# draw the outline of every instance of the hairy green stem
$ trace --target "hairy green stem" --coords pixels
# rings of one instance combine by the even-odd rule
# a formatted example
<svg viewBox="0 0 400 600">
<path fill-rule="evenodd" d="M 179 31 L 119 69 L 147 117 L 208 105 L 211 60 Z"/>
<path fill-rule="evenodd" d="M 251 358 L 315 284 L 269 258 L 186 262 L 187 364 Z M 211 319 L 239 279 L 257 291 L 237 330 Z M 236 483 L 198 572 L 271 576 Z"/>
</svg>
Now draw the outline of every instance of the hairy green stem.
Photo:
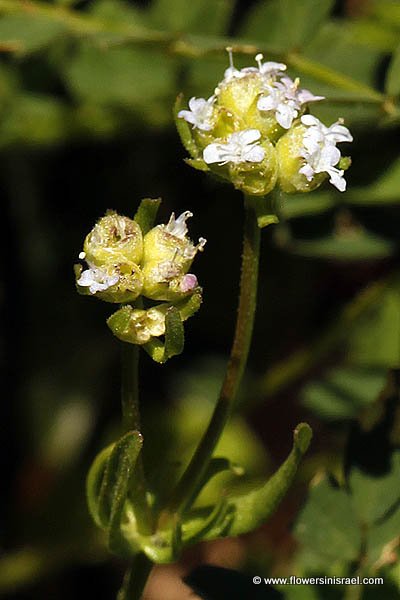
<svg viewBox="0 0 400 600">
<path fill-rule="evenodd" d="M 140 600 L 144 590 L 153 565 L 144 553 L 139 553 L 134 559 L 131 568 L 126 572 L 122 586 L 117 596 L 117 600 Z"/>
<path fill-rule="evenodd" d="M 188 504 L 195 494 L 198 486 L 203 477 L 216 446 L 234 406 L 239 386 L 241 382 L 247 361 L 252 336 L 256 303 L 260 240 L 260 235 L 254 203 L 257 199 L 245 197 L 245 215 L 240 292 L 235 334 L 231 352 L 225 376 L 217 403 L 208 426 L 191 460 L 178 485 L 169 508 L 171 512 L 184 512 Z"/>
<path fill-rule="evenodd" d="M 132 344 L 122 343 L 122 386 L 121 393 L 123 426 L 124 432 L 133 431 L 141 431 L 140 415 L 139 408 L 139 347 Z M 147 501 L 147 488 L 143 465 L 142 455 L 139 454 L 132 477 L 132 482 L 130 496 L 134 509 L 137 520 L 138 531 L 143 534 L 149 534 L 152 530 L 152 519 L 151 510 Z"/>
</svg>

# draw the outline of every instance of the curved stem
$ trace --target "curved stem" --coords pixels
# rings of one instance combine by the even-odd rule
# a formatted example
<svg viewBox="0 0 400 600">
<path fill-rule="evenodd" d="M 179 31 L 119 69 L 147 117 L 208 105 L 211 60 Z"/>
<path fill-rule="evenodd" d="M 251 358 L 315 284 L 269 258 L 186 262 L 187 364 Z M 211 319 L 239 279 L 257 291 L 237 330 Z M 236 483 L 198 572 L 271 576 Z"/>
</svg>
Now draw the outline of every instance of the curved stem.
<svg viewBox="0 0 400 600">
<path fill-rule="evenodd" d="M 140 600 L 144 590 L 153 565 L 151 561 L 144 553 L 140 553 L 135 557 L 131 567 L 126 573 L 124 579 L 123 584 L 117 596 L 117 600 Z"/>
<path fill-rule="evenodd" d="M 251 197 L 245 197 L 245 215 L 240 292 L 235 334 L 228 364 L 225 376 L 217 403 L 207 429 L 178 485 L 169 508 L 173 512 L 184 512 L 188 504 L 195 494 L 197 488 L 206 470 L 213 453 L 234 406 L 238 389 L 241 382 L 247 361 L 252 336 L 256 302 L 258 275 L 260 235 L 254 203 L 258 200 Z"/>
</svg>

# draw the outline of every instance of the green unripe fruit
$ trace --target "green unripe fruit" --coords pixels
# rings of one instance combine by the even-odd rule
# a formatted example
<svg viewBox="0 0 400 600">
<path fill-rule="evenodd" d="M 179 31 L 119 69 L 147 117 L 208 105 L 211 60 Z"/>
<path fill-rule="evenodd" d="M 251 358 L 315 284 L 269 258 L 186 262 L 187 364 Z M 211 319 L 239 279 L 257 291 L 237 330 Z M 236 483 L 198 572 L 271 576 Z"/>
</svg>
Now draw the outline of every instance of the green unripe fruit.
<svg viewBox="0 0 400 600">
<path fill-rule="evenodd" d="M 139 225 L 133 220 L 115 213 L 110 213 L 102 217 L 87 236 L 84 243 L 84 256 L 88 263 L 98 266 L 102 266 L 120 264 L 125 262 L 140 264 L 143 250 L 143 236 Z"/>
<path fill-rule="evenodd" d="M 287 193 L 304 192 L 308 192 L 318 188 L 327 177 L 327 173 L 316 173 L 311 181 L 308 181 L 306 177 L 299 171 L 305 162 L 301 155 L 304 146 L 303 137 L 307 129 L 306 127 L 300 124 L 295 126 L 282 136 L 276 145 L 277 154 L 279 166 L 279 182 L 283 191 Z"/>
</svg>

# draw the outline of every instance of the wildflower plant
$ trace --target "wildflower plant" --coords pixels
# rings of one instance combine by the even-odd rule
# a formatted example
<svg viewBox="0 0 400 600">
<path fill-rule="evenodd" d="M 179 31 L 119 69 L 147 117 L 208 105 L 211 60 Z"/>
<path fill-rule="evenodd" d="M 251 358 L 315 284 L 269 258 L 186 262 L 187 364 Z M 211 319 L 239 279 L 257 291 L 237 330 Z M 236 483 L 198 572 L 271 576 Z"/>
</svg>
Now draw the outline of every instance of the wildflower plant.
<svg viewBox="0 0 400 600">
<path fill-rule="evenodd" d="M 102 217 L 87 236 L 79 257 L 83 263 L 75 267 L 77 292 L 120 306 L 107 320 L 108 328 L 122 342 L 123 362 L 122 405 L 124 431 L 122 437 L 98 454 L 89 472 L 87 486 L 89 509 L 96 524 L 106 532 L 109 548 L 113 553 L 132 561 L 119 594 L 119 600 L 140 598 L 152 564 L 176 561 L 184 547 L 199 541 L 249 532 L 265 521 L 274 510 L 292 482 L 298 465 L 311 440 L 311 428 L 303 422 L 294 431 L 293 448 L 288 457 L 269 480 L 250 489 L 244 494 L 227 493 L 199 512 L 195 502 L 203 488 L 215 474 L 228 470 L 238 475 L 242 470 L 230 462 L 229 457 L 215 457 L 214 451 L 234 407 L 237 394 L 245 369 L 252 336 L 256 304 L 261 228 L 279 219 L 263 199 L 276 188 L 288 192 L 311 192 L 327 180 L 341 192 L 346 188 L 344 172 L 351 162 L 342 156 L 337 144 L 352 141 L 352 136 L 341 120 L 327 127 L 309 112 L 314 104 L 324 99 L 301 87 L 299 79 L 288 78 L 285 63 L 264 61 L 261 53 L 256 56 L 256 66 L 235 69 L 230 51 L 230 65 L 210 98 L 191 98 L 185 109 L 182 96 L 178 98 L 175 109 L 177 128 L 190 157 L 187 161 L 191 166 L 218 176 L 243 192 L 245 215 L 241 278 L 236 328 L 230 358 L 215 409 L 191 459 L 167 500 L 160 500 L 148 485 L 141 458 L 143 440 L 140 430 L 138 390 L 138 354 L 140 346 L 157 362 L 162 363 L 183 351 L 184 337 L 183 323 L 199 309 L 203 293 L 191 266 L 198 253 L 204 250 L 206 239 L 200 238 L 196 244 L 189 238 L 187 222 L 192 215 L 189 210 L 176 217 L 174 212 L 166 224 L 154 225 L 160 200 L 143 200 L 133 219 L 111 212 Z"/>
</svg>

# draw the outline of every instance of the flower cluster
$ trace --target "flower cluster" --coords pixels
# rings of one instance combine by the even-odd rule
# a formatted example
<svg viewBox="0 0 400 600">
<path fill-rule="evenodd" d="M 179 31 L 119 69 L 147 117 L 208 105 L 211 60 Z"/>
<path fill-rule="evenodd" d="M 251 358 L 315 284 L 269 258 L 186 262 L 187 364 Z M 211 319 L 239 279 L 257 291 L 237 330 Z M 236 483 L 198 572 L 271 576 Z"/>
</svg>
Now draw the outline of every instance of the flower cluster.
<svg viewBox="0 0 400 600">
<path fill-rule="evenodd" d="M 187 210 L 177 218 L 172 214 L 167 224 L 155 226 L 144 235 L 140 226 L 136 221 L 111 211 L 100 219 L 85 239 L 83 250 L 78 257 L 88 265 L 84 270 L 81 264 L 75 266 L 77 290 L 80 294 L 94 296 L 107 302 L 123 304 L 132 303 L 140 299 L 141 303 L 152 301 L 165 301 L 161 304 L 144 308 L 128 305 L 123 315 L 129 314 L 129 323 L 125 320 L 124 334 L 118 335 L 121 321 L 114 332 L 117 337 L 136 344 L 145 344 L 153 337 L 159 337 L 165 333 L 165 318 L 168 308 L 180 303 L 194 294 L 201 295 L 196 275 L 188 272 L 198 251 L 203 250 L 206 240 L 201 237 L 196 245 L 189 239 L 186 221 L 193 215 Z"/>
<path fill-rule="evenodd" d="M 309 106 L 325 98 L 300 87 L 300 79 L 292 80 L 286 73 L 286 64 L 276 62 L 264 62 L 261 53 L 256 56 L 257 67 L 235 68 L 230 50 L 230 65 L 210 99 L 190 98 L 188 109 L 181 108 L 177 113 L 179 130 L 183 141 L 192 156 L 191 165 L 199 169 L 212 171 L 223 178 L 232 181 L 236 188 L 253 195 L 264 195 L 271 191 L 278 181 L 284 192 L 312 191 L 327 178 L 341 192 L 346 188 L 340 150 L 336 146 L 337 142 L 352 141 L 351 132 L 339 121 L 327 128 L 315 117 L 308 114 Z M 179 119 L 189 124 L 184 128 L 179 125 Z"/>
</svg>

